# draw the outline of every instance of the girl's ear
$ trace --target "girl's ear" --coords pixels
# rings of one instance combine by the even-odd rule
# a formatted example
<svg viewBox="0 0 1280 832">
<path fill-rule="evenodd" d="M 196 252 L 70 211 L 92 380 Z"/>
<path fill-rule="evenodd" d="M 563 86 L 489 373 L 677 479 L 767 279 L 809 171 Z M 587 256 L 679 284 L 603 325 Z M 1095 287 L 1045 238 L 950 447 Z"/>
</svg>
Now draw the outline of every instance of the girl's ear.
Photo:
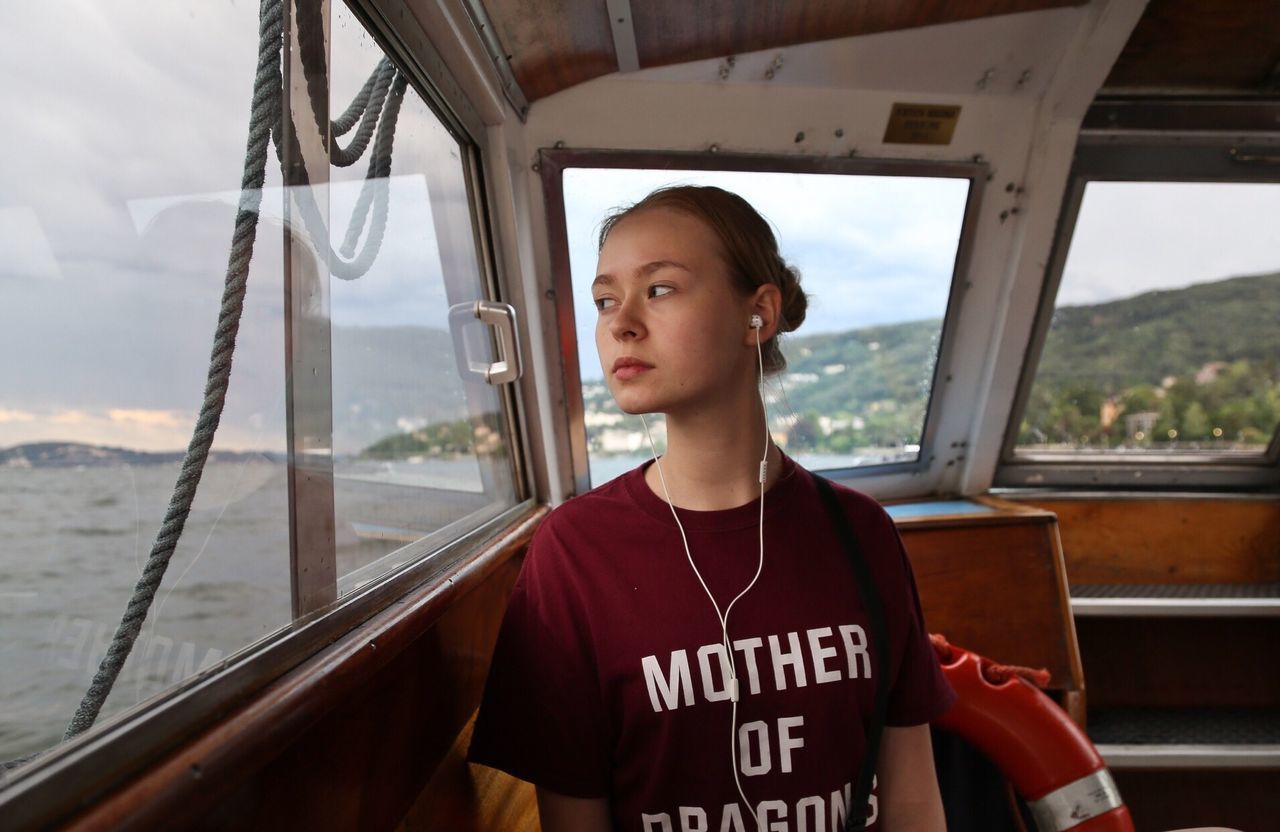
<svg viewBox="0 0 1280 832">
<path fill-rule="evenodd" d="M 749 325 L 751 315 L 760 315 L 762 324 L 759 330 L 759 339 L 762 344 L 777 334 L 780 319 L 781 303 L 781 291 L 775 284 L 767 283 L 758 287 L 752 295 L 745 324 L 747 333 L 746 339 L 748 346 L 754 346 L 756 330 Z"/>
</svg>

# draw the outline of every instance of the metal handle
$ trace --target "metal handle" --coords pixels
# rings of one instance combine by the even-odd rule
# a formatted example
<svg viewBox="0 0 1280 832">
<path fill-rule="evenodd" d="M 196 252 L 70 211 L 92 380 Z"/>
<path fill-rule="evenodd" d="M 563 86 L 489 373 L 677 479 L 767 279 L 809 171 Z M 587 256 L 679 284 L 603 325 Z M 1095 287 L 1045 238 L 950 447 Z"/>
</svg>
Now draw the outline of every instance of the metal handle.
<svg viewBox="0 0 1280 832">
<path fill-rule="evenodd" d="M 464 377 L 479 377 L 492 386 L 512 382 L 521 377 L 523 368 L 520 352 L 515 309 L 508 304 L 489 301 L 476 301 L 454 305 L 450 309 L 449 320 L 455 346 L 455 357 L 460 374 Z M 472 361 L 462 331 L 463 325 L 477 320 L 495 329 L 497 337 L 497 360 L 491 363 Z"/>
</svg>

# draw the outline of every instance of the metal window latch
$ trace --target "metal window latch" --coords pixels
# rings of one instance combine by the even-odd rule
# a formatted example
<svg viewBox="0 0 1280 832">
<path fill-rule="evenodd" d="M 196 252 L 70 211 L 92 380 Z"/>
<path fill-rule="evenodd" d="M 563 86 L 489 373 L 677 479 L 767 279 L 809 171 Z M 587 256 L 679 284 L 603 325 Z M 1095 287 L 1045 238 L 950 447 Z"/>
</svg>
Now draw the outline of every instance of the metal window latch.
<svg viewBox="0 0 1280 832">
<path fill-rule="evenodd" d="M 466 380 L 481 380 L 494 386 L 515 381 L 521 377 L 523 369 L 520 351 L 515 309 L 509 304 L 488 301 L 476 301 L 452 305 L 449 314 L 449 324 L 454 343 L 455 358 L 460 375 Z M 464 331 L 467 323 L 478 321 L 493 328 L 496 332 L 497 360 L 491 362 L 474 360 Z"/>
<path fill-rule="evenodd" d="M 1261 165 L 1280 165 L 1280 153 L 1270 152 L 1266 150 L 1254 150 L 1232 147 L 1227 150 L 1228 157 L 1234 162 L 1242 164 Z"/>
</svg>

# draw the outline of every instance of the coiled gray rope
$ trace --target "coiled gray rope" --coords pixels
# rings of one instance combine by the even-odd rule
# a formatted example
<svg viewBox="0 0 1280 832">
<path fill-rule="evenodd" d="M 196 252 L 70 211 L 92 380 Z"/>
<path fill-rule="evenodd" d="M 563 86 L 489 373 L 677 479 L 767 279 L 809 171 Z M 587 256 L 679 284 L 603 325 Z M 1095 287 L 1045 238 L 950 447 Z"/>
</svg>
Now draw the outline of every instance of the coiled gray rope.
<svg viewBox="0 0 1280 832">
<path fill-rule="evenodd" d="M 331 276 L 347 281 L 355 280 L 367 273 L 378 253 L 383 240 L 389 209 L 389 178 L 393 143 L 401 104 L 407 88 L 407 76 L 397 71 L 388 93 L 378 122 L 377 133 L 366 174 L 339 253 L 326 245 L 328 266 Z M 304 168 L 296 168 L 286 184 L 302 186 L 289 189 L 294 196 L 305 226 L 314 244 L 319 245 L 329 237 L 329 230 L 311 191 Z M 294 132 L 284 129 L 282 112 L 273 133 L 277 155 L 283 166 L 287 148 L 292 158 L 299 158 L 301 153 Z M 359 255 L 349 260 L 355 253 L 355 247 L 367 223 L 372 205 L 373 217 L 364 246 Z"/>
<path fill-rule="evenodd" d="M 331 133 L 336 136 L 343 136 L 356 124 L 368 107 L 369 98 L 384 63 L 380 62 L 375 72 L 371 74 L 344 113 L 336 120 L 331 123 Z"/>
<path fill-rule="evenodd" d="M 329 137 L 330 164 L 343 168 L 352 165 L 362 157 L 372 136 L 389 89 L 396 74 L 395 66 L 385 57 L 380 62 L 348 109 L 339 120 L 332 122 Z M 346 149 L 340 146 L 336 139 L 350 130 L 350 125 L 354 123 L 353 113 L 360 116 L 360 127 Z"/>
<path fill-rule="evenodd" d="M 347 265 L 352 271 L 361 274 L 368 270 L 381 245 L 389 209 L 389 180 L 395 127 L 408 80 L 401 73 L 395 80 L 388 98 L 369 165 L 341 250 L 343 256 L 352 258 L 371 205 L 376 196 L 371 228 L 360 256 Z"/>
<path fill-rule="evenodd" d="M 340 250 L 324 245 L 326 260 L 331 275 L 345 281 L 357 279 L 367 273 L 381 247 L 389 206 L 389 180 L 391 148 L 407 80 L 385 57 L 373 71 L 378 77 L 373 86 L 365 85 L 370 91 L 365 112 L 365 123 L 370 118 L 369 113 L 381 105 L 383 111 L 377 121 L 378 138 L 375 142 L 366 174 Z M 323 20 L 315 3 L 303 3 L 298 6 L 296 18 L 298 50 L 311 110 L 318 130 L 343 126 L 329 121 L 327 90 L 328 72 Z M 305 167 L 297 166 L 286 184 L 304 186 L 291 188 L 308 234 L 318 248 L 329 238 L 329 229 L 310 188 Z M 286 150 L 291 158 L 302 158 L 295 131 L 282 129 L 287 113 L 281 112 L 274 135 L 277 155 L 283 166 Z M 365 245 L 359 256 L 355 256 L 355 247 L 368 220 L 372 207 L 373 219 Z M 377 94 L 377 89 L 385 80 L 391 87 L 384 103 Z M 351 118 L 354 102 L 338 121 L 345 123 Z M 331 155 L 337 143 L 331 137 L 329 144 Z M 363 87 L 356 100 L 363 96 Z"/>
<path fill-rule="evenodd" d="M 283 44 L 283 0 L 260 0 L 259 47 L 240 197 L 202 406 L 165 517 L 129 603 L 102 662 L 64 734 L 64 742 L 91 728 L 132 650 L 184 528 L 224 406 L 255 240 L 266 170 L 268 145 L 275 136 L 278 156 L 283 158 L 282 137 L 287 136 L 297 148 L 293 132 L 283 130 L 281 55 Z M 376 128 L 377 135 L 364 184 L 342 249 L 350 255 L 365 225 L 372 196 L 378 197 L 365 249 L 350 264 L 333 254 L 330 266 L 335 275 L 349 280 L 368 272 L 383 238 L 388 210 L 385 180 L 389 177 L 395 125 L 408 80 L 384 57 L 346 110 L 328 131 L 331 160 L 340 166 L 351 165 L 362 156 Z M 308 188 L 299 188 L 304 218 L 315 241 L 327 239 L 328 232 Z M 327 121 L 327 77 L 318 86 L 313 73 L 309 72 L 307 82 L 314 100 L 317 86 L 325 104 L 313 103 L 313 111 Z M 348 148 L 340 148 L 335 138 L 350 131 L 358 119 L 361 125 Z M 372 178 L 383 178 L 384 182 L 372 185 Z M 18 765 L 33 757 L 9 762 Z"/>
</svg>

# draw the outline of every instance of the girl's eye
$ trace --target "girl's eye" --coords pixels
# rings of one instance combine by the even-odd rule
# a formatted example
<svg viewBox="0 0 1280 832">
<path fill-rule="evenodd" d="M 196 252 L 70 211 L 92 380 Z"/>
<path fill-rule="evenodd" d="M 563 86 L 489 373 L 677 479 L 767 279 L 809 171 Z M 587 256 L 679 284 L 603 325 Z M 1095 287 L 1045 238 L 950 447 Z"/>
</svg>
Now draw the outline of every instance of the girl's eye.
<svg viewBox="0 0 1280 832">
<path fill-rule="evenodd" d="M 674 287 L 663 285 L 655 285 L 649 287 L 649 293 L 650 297 L 656 297 L 664 295 L 674 290 Z"/>
<path fill-rule="evenodd" d="M 595 306 L 601 311 L 612 306 L 615 302 L 612 298 L 606 297 L 600 297 L 594 299 Z"/>
</svg>

